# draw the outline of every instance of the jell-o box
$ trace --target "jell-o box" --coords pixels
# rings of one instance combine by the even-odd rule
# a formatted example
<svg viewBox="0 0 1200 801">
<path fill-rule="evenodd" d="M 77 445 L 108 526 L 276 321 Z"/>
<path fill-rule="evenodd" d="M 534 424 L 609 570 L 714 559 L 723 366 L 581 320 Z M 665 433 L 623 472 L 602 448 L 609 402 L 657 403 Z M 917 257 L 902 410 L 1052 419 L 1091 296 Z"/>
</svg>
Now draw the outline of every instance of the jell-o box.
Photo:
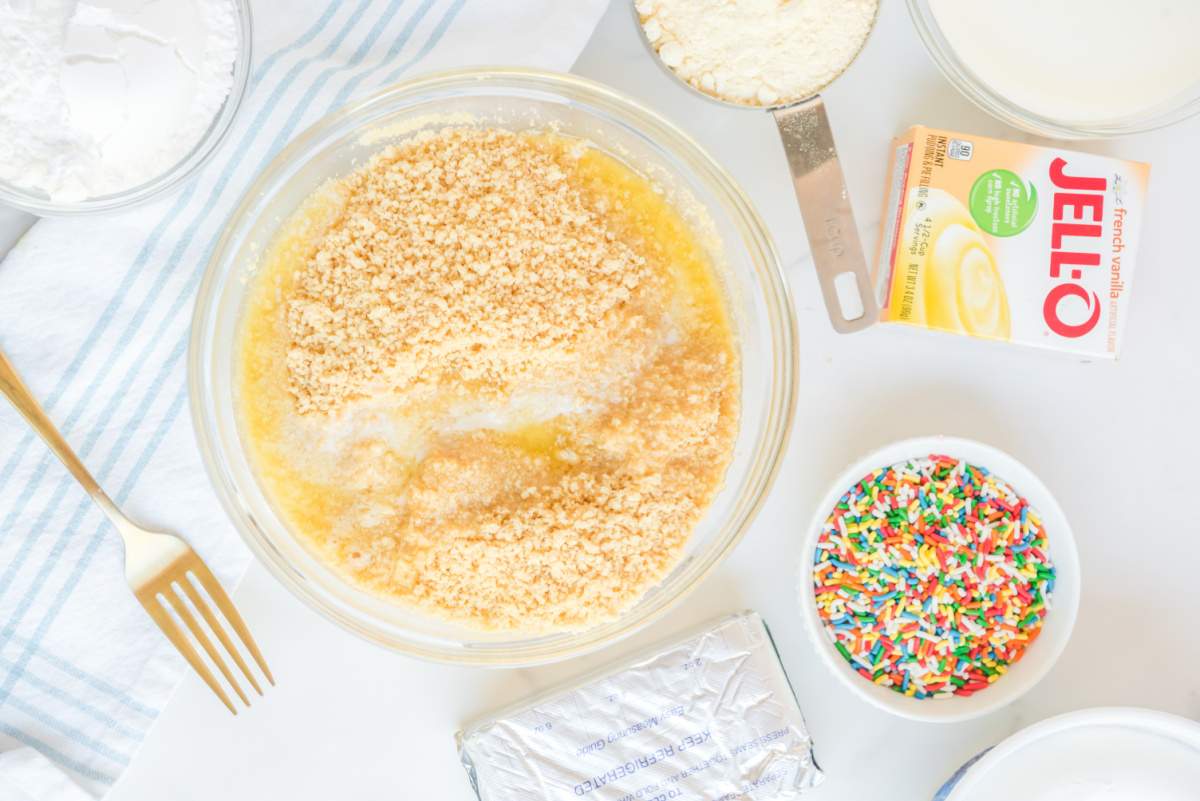
<svg viewBox="0 0 1200 801">
<path fill-rule="evenodd" d="M 1126 318 L 1149 175 L 1149 165 L 1049 146 L 1018 143 L 916 126 L 894 141 L 875 281 L 881 307 L 880 321 L 1067 351 L 1090 357 L 1117 358 Z"/>
</svg>

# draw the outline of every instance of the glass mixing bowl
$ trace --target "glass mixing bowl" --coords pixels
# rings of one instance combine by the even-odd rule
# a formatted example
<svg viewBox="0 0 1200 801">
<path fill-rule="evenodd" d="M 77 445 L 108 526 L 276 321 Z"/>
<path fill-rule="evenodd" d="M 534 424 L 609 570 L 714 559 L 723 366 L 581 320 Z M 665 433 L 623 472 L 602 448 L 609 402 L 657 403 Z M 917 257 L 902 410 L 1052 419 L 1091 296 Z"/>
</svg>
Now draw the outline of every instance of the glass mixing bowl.
<svg viewBox="0 0 1200 801">
<path fill-rule="evenodd" d="M 68 202 L 54 201 L 42 192 L 0 180 L 0 202 L 40 216 L 55 217 L 77 216 L 114 211 L 132 206 L 167 193 L 182 186 L 211 156 L 230 130 L 246 90 L 252 64 L 252 24 L 249 0 L 233 0 L 237 15 L 239 44 L 233 68 L 233 78 L 230 91 L 206 132 L 186 156 L 164 173 L 146 182 L 115 193 Z"/>
<path fill-rule="evenodd" d="M 1176 123 L 1200 112 L 1200 82 L 1166 102 L 1125 117 L 1099 121 L 1080 121 L 1050 117 L 1036 113 L 1013 102 L 994 90 L 967 67 L 943 34 L 931 9 L 929 0 L 907 0 L 908 9 L 918 34 L 934 62 L 946 77 L 960 92 L 977 105 L 1005 123 L 1041 136 L 1062 139 L 1104 138 L 1144 132 Z"/>
<path fill-rule="evenodd" d="M 397 85 L 324 118 L 285 148 L 253 183 L 227 223 L 200 287 L 188 363 L 191 407 L 202 456 L 219 497 L 252 551 L 276 578 L 319 612 L 358 635 L 401 652 L 432 660 L 479 665 L 514 666 L 558 660 L 599 648 L 650 623 L 697 586 L 735 546 L 760 508 L 783 458 L 793 413 L 797 366 L 795 319 L 776 251 L 762 220 L 733 180 L 685 134 L 651 111 L 604 86 L 571 76 L 519 70 L 496 69 L 444 73 Z M 722 491 L 689 541 L 684 557 L 671 573 L 617 620 L 579 631 L 542 635 L 478 632 L 375 598 L 351 586 L 315 557 L 288 530 L 257 481 L 237 426 L 234 347 L 248 280 L 281 221 L 324 181 L 347 172 L 389 141 L 446 124 L 474 124 L 522 129 L 553 127 L 564 134 L 586 139 L 656 181 L 700 233 L 724 284 L 741 354 L 742 413 L 735 451 Z"/>
</svg>

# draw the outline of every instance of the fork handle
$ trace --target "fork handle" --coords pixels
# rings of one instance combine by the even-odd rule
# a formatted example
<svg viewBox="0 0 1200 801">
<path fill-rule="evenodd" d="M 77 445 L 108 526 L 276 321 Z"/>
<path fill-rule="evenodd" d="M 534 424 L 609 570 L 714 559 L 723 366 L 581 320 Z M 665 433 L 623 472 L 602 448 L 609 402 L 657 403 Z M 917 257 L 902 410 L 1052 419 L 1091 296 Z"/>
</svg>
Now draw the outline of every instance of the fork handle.
<svg viewBox="0 0 1200 801">
<path fill-rule="evenodd" d="M 29 423 L 94 501 L 123 534 L 133 526 L 120 512 L 72 450 L 25 384 L 5 354 L 0 349 L 0 390 Z"/>
</svg>

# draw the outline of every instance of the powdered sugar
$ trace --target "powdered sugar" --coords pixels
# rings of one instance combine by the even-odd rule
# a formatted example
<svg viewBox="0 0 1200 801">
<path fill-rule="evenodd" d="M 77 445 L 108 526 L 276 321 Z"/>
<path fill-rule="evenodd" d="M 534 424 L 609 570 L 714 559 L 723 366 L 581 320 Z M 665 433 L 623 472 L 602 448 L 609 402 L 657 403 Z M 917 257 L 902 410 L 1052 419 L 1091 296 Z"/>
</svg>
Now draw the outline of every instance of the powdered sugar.
<svg viewBox="0 0 1200 801">
<path fill-rule="evenodd" d="M 663 62 L 682 78 L 705 93 L 731 102 L 772 107 L 815 95 L 842 72 L 856 56 L 873 26 L 879 0 L 637 0 L 636 6 L 645 34 Z"/>
<path fill-rule="evenodd" d="M 0 180 L 45 194 L 53 201 L 73 202 L 130 189 L 163 174 L 186 157 L 209 129 L 231 90 L 239 37 L 237 13 L 232 0 L 49 0 L 31 4 L 20 0 L 0 0 Z"/>
</svg>

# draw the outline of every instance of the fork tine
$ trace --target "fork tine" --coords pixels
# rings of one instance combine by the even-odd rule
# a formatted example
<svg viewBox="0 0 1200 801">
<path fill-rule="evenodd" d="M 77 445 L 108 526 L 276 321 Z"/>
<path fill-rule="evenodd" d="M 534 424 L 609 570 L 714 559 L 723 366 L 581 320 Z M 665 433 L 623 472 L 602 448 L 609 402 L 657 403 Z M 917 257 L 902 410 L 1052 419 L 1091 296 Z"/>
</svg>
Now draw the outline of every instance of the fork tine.
<svg viewBox="0 0 1200 801">
<path fill-rule="evenodd" d="M 205 564 L 197 557 L 189 567 L 200 584 L 214 601 L 237 634 L 250 652 L 258 666 L 270 684 L 274 687 L 275 681 L 258 647 L 241 617 L 216 578 Z"/>
<path fill-rule="evenodd" d="M 240 685 L 235 679 L 228 666 L 191 612 L 183 602 L 183 598 L 176 591 L 176 598 L 172 604 L 177 614 L 183 621 L 192 634 L 194 639 L 199 642 L 206 653 L 245 705 L 249 707 L 249 699 Z M 189 582 L 185 574 L 176 580 L 180 584 Z M 167 585 L 173 589 L 175 585 Z M 169 599 L 168 594 L 164 593 Z"/>
<path fill-rule="evenodd" d="M 179 584 L 197 610 L 199 610 L 209 628 L 216 636 L 225 650 L 232 658 L 259 696 L 264 695 L 256 678 L 245 662 L 240 652 L 234 645 L 210 608 L 204 601 L 188 576 L 184 575 L 179 580 Z M 234 683 L 230 678 L 230 684 Z"/>
<path fill-rule="evenodd" d="M 224 690 L 200 657 L 160 600 L 156 592 L 149 591 L 138 594 L 138 599 L 162 632 L 185 658 L 195 671 L 231 712 L 237 716 L 237 711 Z"/>
</svg>

